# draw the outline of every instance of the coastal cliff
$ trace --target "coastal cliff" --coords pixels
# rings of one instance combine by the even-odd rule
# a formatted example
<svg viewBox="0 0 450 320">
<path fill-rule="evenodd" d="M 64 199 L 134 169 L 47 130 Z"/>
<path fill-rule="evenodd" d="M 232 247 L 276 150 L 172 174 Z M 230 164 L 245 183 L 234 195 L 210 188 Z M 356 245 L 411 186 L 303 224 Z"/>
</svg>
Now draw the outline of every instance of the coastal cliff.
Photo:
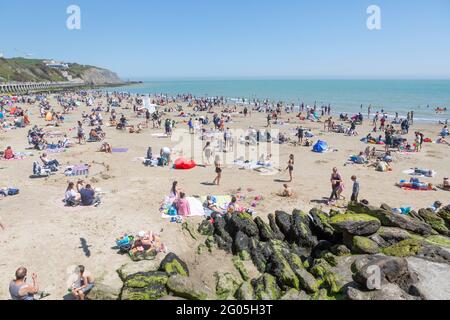
<svg viewBox="0 0 450 320">
<path fill-rule="evenodd" d="M 0 81 L 11 82 L 42 82 L 77 81 L 81 80 L 90 85 L 113 85 L 122 84 L 123 82 L 116 73 L 106 69 L 88 65 L 82 65 L 74 63 L 68 63 L 66 68 L 56 68 L 46 65 L 46 60 L 36 59 L 12 58 L 10 59 L 0 58 Z"/>
</svg>

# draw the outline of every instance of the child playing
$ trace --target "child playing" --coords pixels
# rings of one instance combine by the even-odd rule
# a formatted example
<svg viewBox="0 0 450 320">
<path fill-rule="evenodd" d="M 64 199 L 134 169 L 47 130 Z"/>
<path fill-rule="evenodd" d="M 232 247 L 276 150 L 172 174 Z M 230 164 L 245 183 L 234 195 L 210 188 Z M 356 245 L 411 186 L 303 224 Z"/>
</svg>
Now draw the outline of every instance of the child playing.
<svg viewBox="0 0 450 320">
<path fill-rule="evenodd" d="M 351 199 L 352 202 L 358 202 L 358 197 L 360 189 L 360 186 L 358 180 L 357 182 L 357 178 L 354 174 L 351 178 L 351 179 L 353 182 L 353 187 Z"/>
</svg>

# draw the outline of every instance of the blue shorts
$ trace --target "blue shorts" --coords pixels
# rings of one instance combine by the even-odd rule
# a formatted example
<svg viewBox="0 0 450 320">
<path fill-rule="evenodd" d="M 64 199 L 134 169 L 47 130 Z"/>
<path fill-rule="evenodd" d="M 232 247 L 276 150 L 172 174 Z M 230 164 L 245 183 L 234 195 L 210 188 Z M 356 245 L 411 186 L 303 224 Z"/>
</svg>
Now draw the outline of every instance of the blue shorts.
<svg viewBox="0 0 450 320">
<path fill-rule="evenodd" d="M 90 292 L 93 288 L 94 287 L 94 283 L 91 283 L 87 285 L 88 286 L 80 290 L 84 293 L 82 294 L 86 294 Z"/>
</svg>

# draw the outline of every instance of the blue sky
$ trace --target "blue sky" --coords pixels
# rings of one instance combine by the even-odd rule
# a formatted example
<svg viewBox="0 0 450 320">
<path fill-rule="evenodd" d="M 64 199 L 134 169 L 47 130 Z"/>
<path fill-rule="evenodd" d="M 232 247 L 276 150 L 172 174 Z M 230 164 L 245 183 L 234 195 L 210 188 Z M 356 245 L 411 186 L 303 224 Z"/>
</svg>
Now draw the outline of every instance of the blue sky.
<svg viewBox="0 0 450 320">
<path fill-rule="evenodd" d="M 141 79 L 189 78 L 239 78 L 243 77 L 280 78 L 443 78 L 450 79 L 450 0 L 341 0 L 130 0 L 126 1 L 112 0 L 15 0 L 0 2 L 0 52 L 9 57 L 32 53 L 33 57 L 57 59 L 101 66 L 117 72 L 124 78 Z M 367 7 L 373 3 L 381 7 L 382 30 L 371 31 L 366 28 Z M 71 3 L 81 7 L 81 30 L 67 30 L 66 25 L 66 9 Z"/>
</svg>

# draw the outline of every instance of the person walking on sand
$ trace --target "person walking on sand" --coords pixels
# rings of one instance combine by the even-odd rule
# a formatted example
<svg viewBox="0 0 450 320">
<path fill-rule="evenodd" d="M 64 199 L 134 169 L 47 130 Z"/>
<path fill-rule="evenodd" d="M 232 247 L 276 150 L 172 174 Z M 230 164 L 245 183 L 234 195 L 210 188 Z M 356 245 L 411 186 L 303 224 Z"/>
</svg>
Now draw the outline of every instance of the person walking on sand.
<svg viewBox="0 0 450 320">
<path fill-rule="evenodd" d="M 351 202 L 357 203 L 358 202 L 358 198 L 360 189 L 360 185 L 358 181 L 357 182 L 357 178 L 354 174 L 351 178 L 352 182 L 353 180 L 353 185 L 351 198 Z"/>
<path fill-rule="evenodd" d="M 342 179 L 336 167 L 332 169 L 333 170 L 330 181 L 331 181 L 332 188 L 332 192 L 330 198 L 329 197 L 329 202 L 332 202 L 333 198 L 335 198 L 335 200 L 339 200 L 339 197 L 338 192 L 341 186 L 342 180 Z"/>
<path fill-rule="evenodd" d="M 286 167 L 285 171 L 289 171 L 289 175 L 290 179 L 288 182 L 292 182 L 293 180 L 294 161 L 294 156 L 292 153 L 289 157 L 287 169 Z"/>
<path fill-rule="evenodd" d="M 211 157 L 212 155 L 211 142 L 208 141 L 205 146 L 203 150 L 203 152 L 205 159 L 206 160 L 204 164 L 207 166 L 211 165 Z"/>
<path fill-rule="evenodd" d="M 81 121 L 78 121 L 77 134 L 78 139 L 80 146 L 82 142 L 82 141 L 86 142 L 85 137 L 85 135 L 83 127 Z"/>
<path fill-rule="evenodd" d="M 216 155 L 215 161 L 214 161 L 216 177 L 213 182 L 214 186 L 215 185 L 217 184 L 219 187 L 222 173 L 222 171 L 220 157 L 219 155 Z"/>
</svg>

